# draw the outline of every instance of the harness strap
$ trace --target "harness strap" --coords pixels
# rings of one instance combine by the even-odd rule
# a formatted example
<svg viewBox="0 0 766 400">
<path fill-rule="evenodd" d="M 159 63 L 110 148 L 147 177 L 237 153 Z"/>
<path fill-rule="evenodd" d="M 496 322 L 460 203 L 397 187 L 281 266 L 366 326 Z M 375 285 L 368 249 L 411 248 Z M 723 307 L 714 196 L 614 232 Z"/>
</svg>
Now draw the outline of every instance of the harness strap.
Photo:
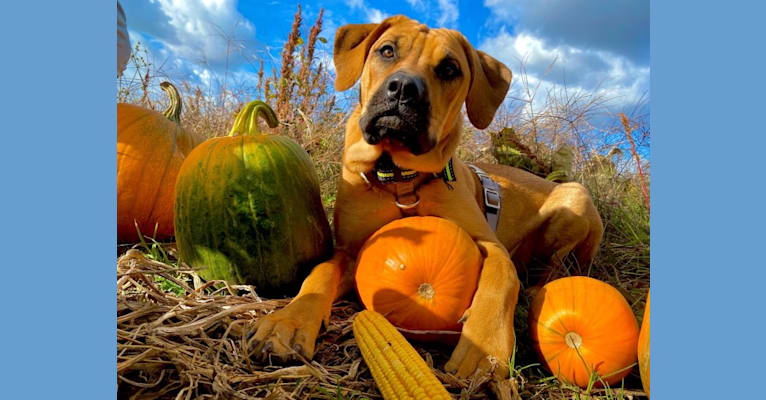
<svg viewBox="0 0 766 400">
<path fill-rule="evenodd" d="M 483 170 L 472 164 L 466 164 L 472 169 L 479 179 L 483 190 L 484 208 L 485 216 L 490 226 L 494 232 L 496 232 L 499 220 L 499 215 L 501 207 L 501 197 L 499 185 L 486 174 Z"/>
</svg>

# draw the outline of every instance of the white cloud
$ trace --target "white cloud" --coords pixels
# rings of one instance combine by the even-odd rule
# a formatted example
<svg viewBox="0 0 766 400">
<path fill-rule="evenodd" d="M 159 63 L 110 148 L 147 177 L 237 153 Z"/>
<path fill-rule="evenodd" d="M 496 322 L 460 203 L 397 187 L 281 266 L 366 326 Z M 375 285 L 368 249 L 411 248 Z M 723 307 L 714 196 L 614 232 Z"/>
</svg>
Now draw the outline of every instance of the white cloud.
<svg viewBox="0 0 766 400">
<path fill-rule="evenodd" d="M 604 1 L 582 0 L 552 1 L 526 0 L 485 0 L 484 5 L 490 9 L 491 17 L 484 26 L 491 34 L 481 40 L 480 48 L 504 62 L 513 72 L 514 78 L 509 95 L 516 99 L 529 100 L 522 78 L 525 74 L 527 87 L 538 90 L 533 103 L 541 108 L 550 96 L 581 96 L 606 100 L 603 105 L 609 113 L 624 111 L 648 112 L 650 66 L 649 61 L 649 5 L 647 1 L 635 0 L 612 0 Z"/>
<path fill-rule="evenodd" d="M 246 45 L 254 43 L 255 27 L 236 10 L 236 0 L 151 0 L 147 2 L 127 2 L 123 4 L 126 14 L 129 28 L 146 33 L 176 55 L 185 59 L 210 64 L 214 68 L 228 63 L 235 64 L 245 62 L 240 52 Z"/>
<path fill-rule="evenodd" d="M 210 70 L 206 68 L 197 67 L 192 69 L 192 71 L 199 81 L 206 87 L 211 87 L 213 83 L 213 75 Z"/>
<path fill-rule="evenodd" d="M 223 86 L 233 87 L 255 87 L 258 79 L 257 73 L 253 72 L 247 68 L 235 67 L 228 70 L 215 69 L 204 63 L 196 63 L 178 55 L 168 48 L 158 45 L 155 40 L 133 30 L 129 30 L 129 36 L 134 53 L 137 42 L 141 44 L 141 51 L 138 55 L 152 66 L 152 72 L 155 85 L 161 80 L 169 80 L 174 83 L 187 82 L 193 85 L 198 85 L 209 92 L 215 92 Z M 122 78 L 135 83 L 140 82 L 139 74 L 143 74 L 144 70 L 138 71 L 132 62 L 127 66 Z"/>
<path fill-rule="evenodd" d="M 379 23 L 388 17 L 388 15 L 380 10 L 379 9 L 371 8 L 367 8 L 366 11 L 368 22 L 377 23 Z"/>
<path fill-rule="evenodd" d="M 577 48 L 597 49 L 623 56 L 638 64 L 648 64 L 649 52 L 649 2 L 644 0 L 609 0 L 605 1 L 583 0 L 550 1 L 530 0 L 485 0 L 484 5 L 490 9 L 495 23 L 511 26 L 518 32 L 525 31 L 531 32 L 548 42 L 558 45 L 565 44 Z"/>
<path fill-rule="evenodd" d="M 352 10 L 361 10 L 365 15 L 367 22 L 379 23 L 390 15 L 378 9 L 371 7 L 363 0 L 346 0 L 345 2 L 348 7 Z"/>
<path fill-rule="evenodd" d="M 411 15 L 414 19 L 418 19 L 424 22 L 432 22 L 438 27 L 456 28 L 459 15 L 458 0 L 407 0 L 407 2 L 412 9 L 417 11 L 417 15 Z M 360 10 L 368 22 L 378 23 L 391 15 L 380 9 L 372 7 L 366 0 L 345 0 L 345 4 L 352 10 Z M 374 5 L 381 3 L 371 3 Z"/>
<path fill-rule="evenodd" d="M 407 2 L 415 13 L 409 16 L 412 18 L 428 24 L 434 27 L 445 27 L 453 29 L 457 29 L 457 22 L 459 18 L 458 0 L 407 0 Z"/>
<path fill-rule="evenodd" d="M 514 83 L 511 91 L 521 91 L 523 86 L 520 81 L 522 69 L 526 72 L 528 84 L 533 89 L 539 85 L 537 101 L 543 101 L 546 93 L 553 89 L 566 87 L 569 91 L 603 95 L 608 100 L 607 105 L 619 110 L 631 107 L 640 101 L 645 100 L 649 90 L 649 67 L 638 65 L 627 58 L 607 51 L 579 48 L 563 44 L 552 44 L 530 32 L 524 31 L 514 35 L 510 34 L 503 28 L 496 36 L 485 39 L 478 47 L 506 64 L 514 74 Z M 526 99 L 527 93 L 518 93 L 510 95 Z"/>
<path fill-rule="evenodd" d="M 438 0 L 438 6 L 440 14 L 437 20 L 437 25 L 440 27 L 447 27 L 454 28 L 456 25 L 459 16 L 459 12 L 457 4 L 457 0 Z"/>
<path fill-rule="evenodd" d="M 352 9 L 363 8 L 365 8 L 364 1 L 365 0 L 346 0 L 346 4 Z"/>
</svg>

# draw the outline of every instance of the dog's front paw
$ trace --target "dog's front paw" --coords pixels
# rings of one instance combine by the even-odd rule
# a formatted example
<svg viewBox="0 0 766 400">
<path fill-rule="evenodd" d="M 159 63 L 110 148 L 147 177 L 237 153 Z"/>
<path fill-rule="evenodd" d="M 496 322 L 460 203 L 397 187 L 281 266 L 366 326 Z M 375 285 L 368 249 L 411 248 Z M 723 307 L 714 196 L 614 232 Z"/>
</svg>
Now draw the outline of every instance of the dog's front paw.
<svg viewBox="0 0 766 400">
<path fill-rule="evenodd" d="M 509 373 L 509 361 L 515 344 L 515 335 L 512 322 L 514 316 L 488 319 L 469 315 L 462 331 L 460 339 L 448 362 L 445 366 L 445 370 L 458 376 L 464 378 L 470 377 L 475 374 L 482 374 L 494 369 L 493 378 L 502 379 L 507 377 Z"/>
<path fill-rule="evenodd" d="M 253 327 L 254 333 L 249 342 L 250 347 L 256 356 L 265 359 L 272 355 L 284 360 L 293 358 L 296 353 L 308 359 L 312 359 L 315 348 L 315 341 L 323 320 L 329 316 L 329 308 L 324 305 L 328 302 L 320 295 L 311 294 L 298 297 L 282 309 L 259 319 Z"/>
</svg>

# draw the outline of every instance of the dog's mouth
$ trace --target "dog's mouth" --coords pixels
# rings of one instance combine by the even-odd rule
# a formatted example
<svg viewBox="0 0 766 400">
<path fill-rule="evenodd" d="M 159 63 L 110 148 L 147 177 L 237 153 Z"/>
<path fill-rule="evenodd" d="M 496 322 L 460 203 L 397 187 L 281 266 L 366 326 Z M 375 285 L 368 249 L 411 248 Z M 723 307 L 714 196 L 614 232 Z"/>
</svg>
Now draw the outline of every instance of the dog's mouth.
<svg viewBox="0 0 766 400">
<path fill-rule="evenodd" d="M 365 113 L 359 118 L 359 126 L 367 143 L 373 145 L 382 144 L 394 151 L 399 150 L 405 150 L 411 152 L 414 156 L 426 153 L 434 147 L 434 143 L 430 137 L 428 128 L 429 120 L 429 104 L 412 105 L 389 102 L 373 95 Z"/>
<path fill-rule="evenodd" d="M 408 138 L 419 134 L 417 127 L 403 118 L 399 115 L 394 113 L 375 116 L 371 119 L 370 124 L 365 131 L 370 142 L 389 141 L 402 144 L 406 142 Z"/>
</svg>

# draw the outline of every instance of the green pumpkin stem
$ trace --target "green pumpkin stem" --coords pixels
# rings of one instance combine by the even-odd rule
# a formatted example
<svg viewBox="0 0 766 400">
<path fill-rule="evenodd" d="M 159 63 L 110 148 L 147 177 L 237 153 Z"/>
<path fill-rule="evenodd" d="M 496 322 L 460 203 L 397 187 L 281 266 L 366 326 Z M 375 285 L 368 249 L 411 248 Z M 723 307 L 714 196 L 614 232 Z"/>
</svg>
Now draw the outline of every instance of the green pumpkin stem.
<svg viewBox="0 0 766 400">
<path fill-rule="evenodd" d="M 165 81 L 160 84 L 160 86 L 164 92 L 165 91 L 168 96 L 170 100 L 170 103 L 166 110 L 163 113 L 168 119 L 178 124 L 182 123 L 181 122 L 180 118 L 182 111 L 182 101 L 179 93 L 176 87 L 169 82 Z"/>
<path fill-rule="evenodd" d="M 255 135 L 261 133 L 258 126 L 258 120 L 259 116 L 264 119 L 269 127 L 274 128 L 278 126 L 278 119 L 272 108 L 262 101 L 258 100 L 254 100 L 246 105 L 237 115 L 231 130 L 228 136 L 234 136 L 238 134 L 246 134 Z"/>
</svg>

